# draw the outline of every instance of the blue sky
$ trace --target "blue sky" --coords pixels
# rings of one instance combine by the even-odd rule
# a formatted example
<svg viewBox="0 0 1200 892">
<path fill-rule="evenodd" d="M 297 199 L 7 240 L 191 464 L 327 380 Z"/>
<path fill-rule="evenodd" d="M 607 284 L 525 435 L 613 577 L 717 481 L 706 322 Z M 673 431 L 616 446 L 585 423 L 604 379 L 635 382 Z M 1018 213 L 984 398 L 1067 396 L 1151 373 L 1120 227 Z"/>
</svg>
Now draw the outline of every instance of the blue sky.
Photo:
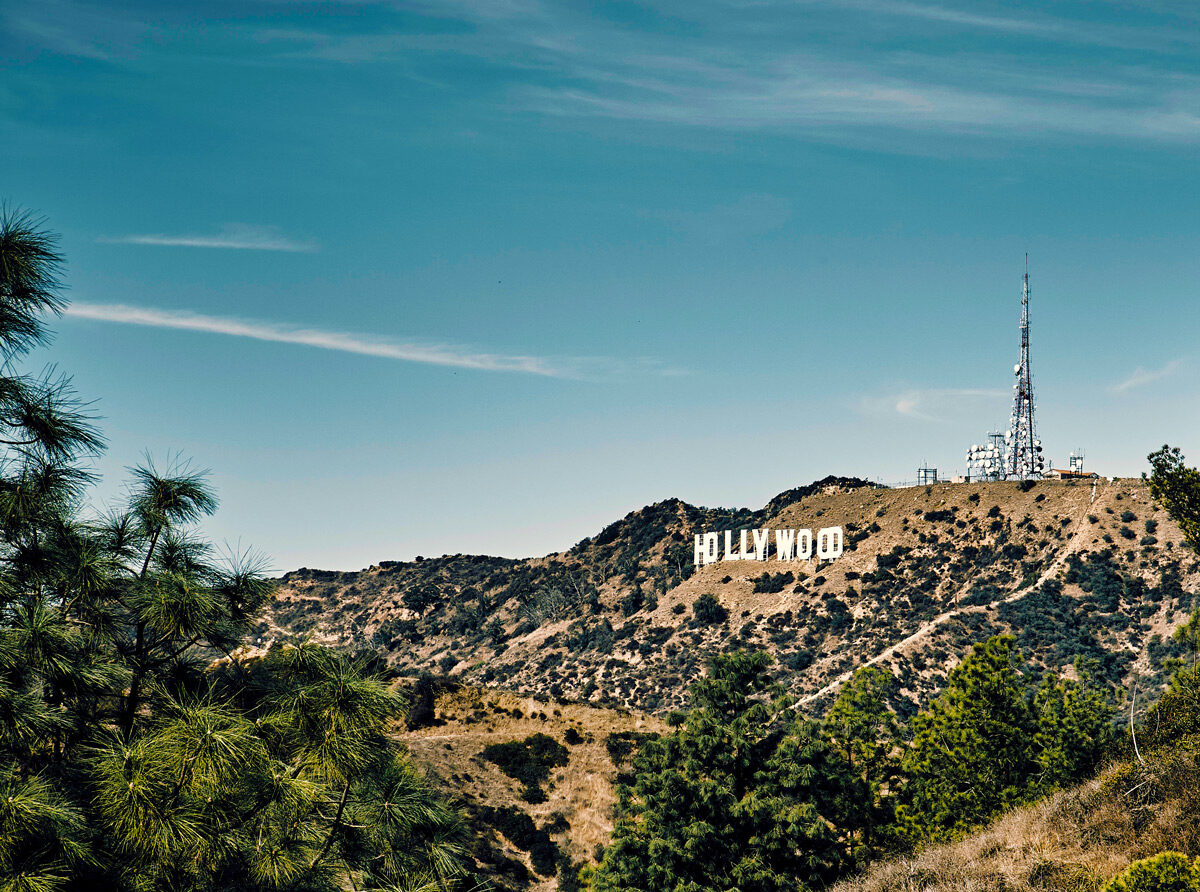
<svg viewBox="0 0 1200 892">
<path fill-rule="evenodd" d="M 1057 466 L 1079 445 L 1102 474 L 1137 474 L 1147 453 L 1168 440 L 1200 460 L 1197 372 L 1200 103 L 1200 11 L 1190 2 L 987 3 L 821 2 L 546 3 L 537 1 L 102 3 L 8 0 L 0 6 L 0 193 L 9 203 L 38 210 L 62 233 L 73 309 L 37 362 L 56 362 L 96 404 L 110 441 L 98 498 L 118 498 L 124 469 L 146 451 L 160 460 L 179 452 L 211 470 L 223 502 L 210 534 L 266 552 L 274 567 L 357 568 L 381 560 L 465 551 L 525 556 L 565 548 L 633 508 L 673 495 L 698 504 L 761 505 L 776 492 L 830 473 L 910 480 L 920 462 L 961 471 L 966 447 L 1007 422 L 1023 257 L 1030 252 L 1034 371 L 1042 438 Z"/>
</svg>

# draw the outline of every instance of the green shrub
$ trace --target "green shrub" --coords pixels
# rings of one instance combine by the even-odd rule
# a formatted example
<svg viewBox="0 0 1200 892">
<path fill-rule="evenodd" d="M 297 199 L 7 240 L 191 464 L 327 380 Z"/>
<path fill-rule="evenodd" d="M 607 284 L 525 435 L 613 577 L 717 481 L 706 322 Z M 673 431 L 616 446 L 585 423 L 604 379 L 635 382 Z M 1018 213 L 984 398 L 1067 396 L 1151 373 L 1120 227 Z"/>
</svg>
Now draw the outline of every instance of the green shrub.
<svg viewBox="0 0 1200 892">
<path fill-rule="evenodd" d="M 711 593 L 704 593 L 697 598 L 693 604 L 693 612 L 696 623 L 700 625 L 715 625 L 726 622 L 728 616 L 728 612 Z"/>
<path fill-rule="evenodd" d="M 482 752 L 483 758 L 497 765 L 503 773 L 525 784 L 524 798 L 529 802 L 546 801 L 540 787 L 540 783 L 548 779 L 551 768 L 567 766 L 569 759 L 568 752 L 565 746 L 540 731 L 522 740 L 489 745 Z"/>
<path fill-rule="evenodd" d="M 631 758 L 645 740 L 657 737 L 656 734 L 651 733 L 628 731 L 630 732 L 614 732 L 608 735 L 605 741 L 605 747 L 614 764 L 619 768 Z"/>
<path fill-rule="evenodd" d="M 1168 851 L 1133 863 L 1106 886 L 1104 892 L 1200 892 L 1200 858 L 1194 863 L 1180 852 Z"/>
<path fill-rule="evenodd" d="M 478 817 L 485 823 L 493 827 L 509 840 L 516 847 L 529 853 L 531 862 L 536 873 L 543 876 L 553 876 L 557 871 L 559 850 L 545 829 L 538 829 L 530 816 L 515 809 L 510 806 L 499 808 L 484 806 L 478 810 Z"/>
<path fill-rule="evenodd" d="M 792 572 L 786 571 L 776 574 L 765 572 L 759 577 L 754 578 L 754 593 L 777 593 L 782 592 L 784 588 L 794 582 L 795 578 Z"/>
</svg>

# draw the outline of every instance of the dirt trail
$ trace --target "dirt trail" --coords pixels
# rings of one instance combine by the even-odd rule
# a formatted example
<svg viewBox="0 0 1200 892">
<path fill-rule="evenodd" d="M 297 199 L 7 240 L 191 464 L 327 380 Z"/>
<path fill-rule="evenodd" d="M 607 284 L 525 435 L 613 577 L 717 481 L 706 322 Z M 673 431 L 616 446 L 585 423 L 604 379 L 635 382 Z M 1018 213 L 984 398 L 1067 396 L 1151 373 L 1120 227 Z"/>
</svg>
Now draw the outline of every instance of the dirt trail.
<svg viewBox="0 0 1200 892">
<path fill-rule="evenodd" d="M 970 613 L 984 612 L 987 606 L 971 605 L 950 610 L 937 616 L 910 635 L 891 645 L 875 656 L 852 669 L 841 674 L 819 690 L 798 699 L 798 705 L 805 705 L 839 689 L 858 669 L 876 665 L 889 659 L 902 649 L 928 636 L 938 627 L 955 617 Z M 1080 551 L 1081 535 L 1086 532 L 1081 521 L 1096 500 L 1096 490 L 1094 486 L 1088 503 L 1080 505 L 1076 515 L 1072 517 L 1072 534 L 1066 545 L 1036 581 L 1015 591 L 992 605 L 1015 601 L 1036 589 L 1057 574 L 1070 555 Z M 965 592 L 960 589 L 959 596 Z"/>
</svg>

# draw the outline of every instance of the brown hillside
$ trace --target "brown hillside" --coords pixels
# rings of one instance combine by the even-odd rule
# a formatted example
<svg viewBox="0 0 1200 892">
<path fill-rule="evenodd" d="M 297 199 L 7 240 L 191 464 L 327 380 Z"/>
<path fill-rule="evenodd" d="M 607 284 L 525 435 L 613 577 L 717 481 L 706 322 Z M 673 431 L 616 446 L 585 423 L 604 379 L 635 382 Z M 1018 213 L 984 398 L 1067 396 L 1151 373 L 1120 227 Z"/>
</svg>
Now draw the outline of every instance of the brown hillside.
<svg viewBox="0 0 1200 892">
<path fill-rule="evenodd" d="M 897 708 L 908 713 L 935 691 L 970 643 L 1000 631 L 1012 631 L 1037 667 L 1062 668 L 1077 662 L 1121 688 L 1137 676 L 1142 691 L 1163 683 L 1162 661 L 1173 654 L 1169 632 L 1196 602 L 1200 575 L 1195 557 L 1180 547 L 1181 533 L 1138 480 L 1086 483 L 1043 481 L 1027 489 L 1010 482 L 885 489 L 844 480 L 786 492 L 761 511 L 697 508 L 673 499 L 635 512 L 567 551 L 528 561 L 459 555 L 401 563 L 385 562 L 354 574 L 302 569 L 284 577 L 263 637 L 310 634 L 343 647 L 381 647 L 399 672 L 442 671 L 469 683 L 660 713 L 684 704 L 687 684 L 699 674 L 711 653 L 734 645 L 769 649 L 778 659 L 780 678 L 804 702 L 818 709 L 853 668 L 867 661 L 888 664 L 905 683 Z M 723 562 L 692 571 L 692 535 L 700 530 L 844 526 L 848 552 L 836 562 Z M 701 594 L 713 594 L 728 613 L 724 620 L 694 616 L 693 604 Z"/>
<path fill-rule="evenodd" d="M 954 843 L 930 847 L 912 856 L 872 865 L 863 875 L 837 883 L 833 892 L 978 892 L 982 890 L 1006 890 L 1010 892 L 1096 892 L 1132 862 L 1171 849 L 1192 856 L 1200 855 L 1200 740 L 1193 739 L 1149 755 L 1144 764 L 1135 762 L 1111 766 L 1094 779 L 1008 813 L 989 827 Z"/>
<path fill-rule="evenodd" d="M 639 734 L 662 732 L 666 727 L 656 719 L 619 710 L 515 695 L 491 689 L 465 688 L 438 697 L 433 726 L 396 733 L 420 764 L 430 769 L 438 786 L 469 815 L 475 840 L 475 855 L 479 871 L 499 888 L 548 892 L 559 888 L 559 874 L 592 859 L 597 846 L 607 843 L 611 829 L 618 768 L 629 766 L 621 754 L 631 751 L 630 740 Z M 535 734 L 545 734 L 564 745 L 568 753 L 568 764 L 554 769 L 543 786 L 546 802 L 531 804 L 522 797 L 522 785 L 484 757 L 487 746 L 524 740 Z M 528 814 L 538 829 L 546 831 L 560 857 L 558 868 L 541 874 L 530 854 L 506 834 L 505 820 L 497 812 Z"/>
</svg>

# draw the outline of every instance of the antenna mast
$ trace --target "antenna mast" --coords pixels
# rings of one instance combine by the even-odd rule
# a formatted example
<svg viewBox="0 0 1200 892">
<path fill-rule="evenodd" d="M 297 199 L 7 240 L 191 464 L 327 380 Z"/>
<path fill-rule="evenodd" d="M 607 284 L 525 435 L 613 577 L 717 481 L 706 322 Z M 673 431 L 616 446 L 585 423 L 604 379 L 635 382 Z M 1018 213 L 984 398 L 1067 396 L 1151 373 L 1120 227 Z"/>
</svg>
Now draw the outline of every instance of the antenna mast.
<svg viewBox="0 0 1200 892">
<path fill-rule="evenodd" d="M 1026 254 L 1023 282 L 1020 339 L 1020 362 L 1013 368 L 1017 379 L 1014 385 L 1014 401 L 1009 429 L 1005 436 L 1006 448 L 1005 474 L 1009 477 L 1021 479 L 1038 478 L 1042 476 L 1044 465 L 1041 443 L 1036 434 L 1034 418 L 1035 409 L 1030 359 L 1029 289 L 1028 254 Z"/>
</svg>

